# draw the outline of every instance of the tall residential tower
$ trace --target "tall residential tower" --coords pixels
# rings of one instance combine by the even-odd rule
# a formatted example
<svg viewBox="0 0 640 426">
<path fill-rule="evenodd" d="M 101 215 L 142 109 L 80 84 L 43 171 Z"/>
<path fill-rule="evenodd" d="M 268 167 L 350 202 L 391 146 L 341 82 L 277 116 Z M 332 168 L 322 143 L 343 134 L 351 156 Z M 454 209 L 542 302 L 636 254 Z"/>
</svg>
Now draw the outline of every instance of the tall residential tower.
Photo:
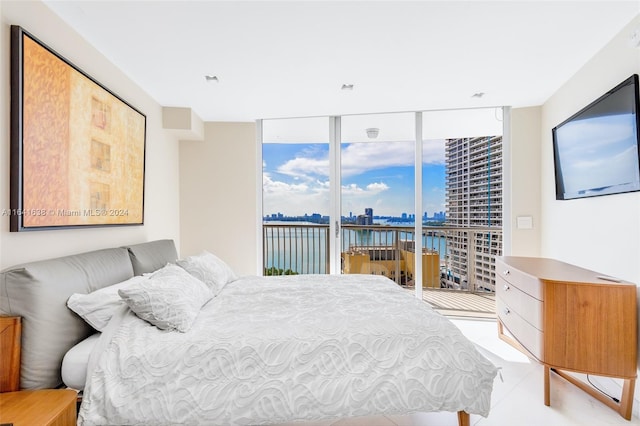
<svg viewBox="0 0 640 426">
<path fill-rule="evenodd" d="M 502 136 L 447 139 L 445 156 L 446 162 L 446 224 L 453 227 L 472 228 L 502 227 Z M 455 282 L 463 288 L 468 288 L 468 282 L 476 283 L 474 290 L 480 291 L 487 290 L 493 291 L 495 272 L 493 257 L 501 254 L 502 244 L 501 233 L 476 232 L 474 237 L 472 232 L 461 231 L 450 237 L 448 242 L 449 252 L 447 256 L 447 264 Z M 467 270 L 467 260 L 468 256 L 474 256 L 473 262 L 469 262 L 472 271 Z M 475 276 L 475 280 L 468 280 L 469 275 Z"/>
</svg>

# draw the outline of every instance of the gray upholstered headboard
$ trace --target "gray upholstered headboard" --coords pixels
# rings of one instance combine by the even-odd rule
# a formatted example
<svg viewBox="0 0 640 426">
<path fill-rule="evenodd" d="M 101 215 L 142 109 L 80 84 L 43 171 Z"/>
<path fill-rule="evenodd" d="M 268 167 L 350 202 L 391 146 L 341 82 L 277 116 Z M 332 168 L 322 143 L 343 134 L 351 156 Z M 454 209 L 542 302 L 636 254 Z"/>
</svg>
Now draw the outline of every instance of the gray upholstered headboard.
<svg viewBox="0 0 640 426">
<path fill-rule="evenodd" d="M 152 272 L 164 266 L 169 262 L 175 262 L 177 259 L 177 252 L 173 240 L 159 240 L 155 241 L 123 247 L 128 250 L 131 262 L 133 267 L 134 275 L 142 275 L 143 273 Z"/>
<path fill-rule="evenodd" d="M 125 247 L 104 249 L 75 255 L 17 265 L 3 270 L 0 274 L 0 310 L 3 315 L 22 316 L 21 378 L 21 389 L 54 388 L 62 383 L 60 369 L 65 352 L 95 331 L 65 305 L 72 293 L 88 293 L 146 272 L 151 272 L 177 259 L 177 251 L 172 240 L 159 240 Z"/>
</svg>

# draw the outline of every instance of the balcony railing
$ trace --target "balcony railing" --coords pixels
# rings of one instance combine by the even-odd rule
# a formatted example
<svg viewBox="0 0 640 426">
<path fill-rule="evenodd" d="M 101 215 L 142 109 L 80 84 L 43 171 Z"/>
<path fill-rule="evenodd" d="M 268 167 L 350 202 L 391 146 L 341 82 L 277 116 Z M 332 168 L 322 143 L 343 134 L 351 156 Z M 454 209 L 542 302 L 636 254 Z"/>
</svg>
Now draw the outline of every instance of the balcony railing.
<svg viewBox="0 0 640 426">
<path fill-rule="evenodd" d="M 274 225 L 268 224 L 263 224 L 263 262 L 265 275 L 306 274 L 322 274 L 329 273 L 329 225 L 293 224 Z"/>
<path fill-rule="evenodd" d="M 441 288 L 481 292 L 493 292 L 495 288 L 495 257 L 502 254 L 502 232 L 500 228 L 432 227 L 422 227 L 422 288 Z M 415 234 L 413 226 L 341 225 L 341 262 L 340 269 L 342 273 L 362 273 L 383 275 L 406 287 L 415 287 Z M 329 226 L 309 224 L 274 224 L 264 223 L 263 228 L 263 246 L 265 275 L 329 273 Z"/>
</svg>

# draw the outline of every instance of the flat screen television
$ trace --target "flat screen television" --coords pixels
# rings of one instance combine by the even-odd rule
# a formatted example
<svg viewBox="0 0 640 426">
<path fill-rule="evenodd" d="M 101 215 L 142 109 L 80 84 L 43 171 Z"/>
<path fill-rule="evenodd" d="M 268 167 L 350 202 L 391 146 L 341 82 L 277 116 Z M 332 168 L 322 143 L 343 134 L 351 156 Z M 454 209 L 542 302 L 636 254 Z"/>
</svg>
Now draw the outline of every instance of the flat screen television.
<svg viewBox="0 0 640 426">
<path fill-rule="evenodd" d="M 640 191 L 640 156 L 639 152 L 640 140 L 640 100 L 638 75 L 634 74 L 593 102 L 557 126 L 552 130 L 554 154 L 556 193 L 556 200 L 565 200 Z"/>
</svg>

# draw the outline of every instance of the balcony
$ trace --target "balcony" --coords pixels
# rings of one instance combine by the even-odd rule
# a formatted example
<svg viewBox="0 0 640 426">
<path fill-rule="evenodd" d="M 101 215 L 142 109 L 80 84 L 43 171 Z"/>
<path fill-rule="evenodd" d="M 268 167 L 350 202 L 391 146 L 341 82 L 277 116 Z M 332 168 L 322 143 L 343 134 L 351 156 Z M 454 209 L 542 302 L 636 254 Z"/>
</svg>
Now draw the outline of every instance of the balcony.
<svg viewBox="0 0 640 426">
<path fill-rule="evenodd" d="M 423 299 L 442 313 L 454 315 L 493 316 L 495 311 L 495 256 L 501 255 L 502 233 L 500 228 L 422 227 L 422 277 Z M 409 291 L 415 290 L 415 234 L 414 227 L 370 225 L 342 225 L 341 230 L 341 272 L 384 275 Z M 263 224 L 263 258 L 265 275 L 308 274 L 320 274 L 329 273 L 329 225 L 317 224 L 267 224 Z"/>
</svg>

